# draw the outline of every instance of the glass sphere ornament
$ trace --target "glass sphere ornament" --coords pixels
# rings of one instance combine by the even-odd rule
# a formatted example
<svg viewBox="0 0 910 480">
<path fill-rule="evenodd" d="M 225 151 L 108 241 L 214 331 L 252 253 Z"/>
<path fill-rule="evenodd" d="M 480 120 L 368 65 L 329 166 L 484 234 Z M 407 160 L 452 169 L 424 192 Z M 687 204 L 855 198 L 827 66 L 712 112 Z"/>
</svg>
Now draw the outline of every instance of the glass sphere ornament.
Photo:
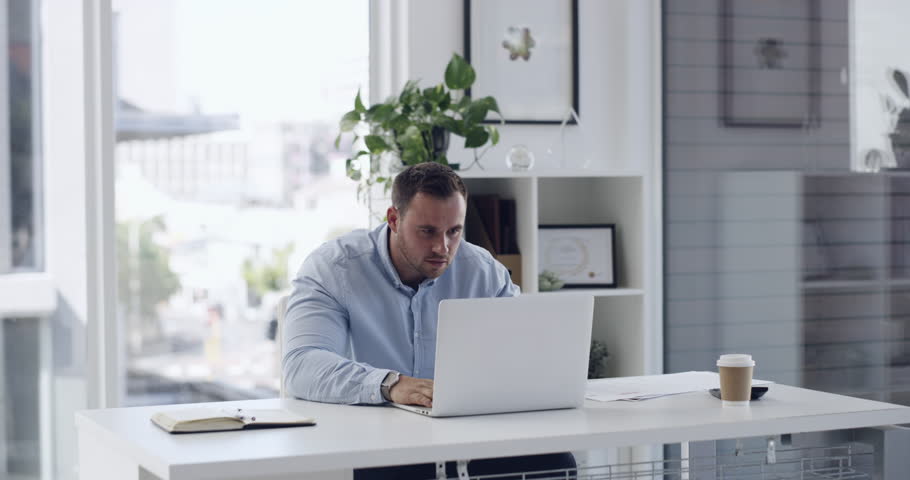
<svg viewBox="0 0 910 480">
<path fill-rule="evenodd" d="M 506 156 L 506 166 L 514 171 L 527 171 L 533 167 L 535 160 L 534 154 L 524 145 L 520 144 L 512 147 Z"/>
</svg>

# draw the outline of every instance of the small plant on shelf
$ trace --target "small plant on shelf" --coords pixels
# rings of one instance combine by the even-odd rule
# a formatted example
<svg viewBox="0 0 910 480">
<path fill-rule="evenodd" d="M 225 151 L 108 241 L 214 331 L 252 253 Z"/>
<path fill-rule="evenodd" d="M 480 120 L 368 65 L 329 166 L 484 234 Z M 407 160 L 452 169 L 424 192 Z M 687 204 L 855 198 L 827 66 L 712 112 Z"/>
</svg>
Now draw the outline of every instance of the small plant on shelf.
<svg viewBox="0 0 910 480">
<path fill-rule="evenodd" d="M 589 359 L 588 379 L 602 378 L 606 377 L 606 361 L 609 357 L 609 355 L 606 344 L 598 340 L 592 340 Z"/>
<path fill-rule="evenodd" d="M 553 272 L 548 270 L 544 270 L 539 274 L 538 281 L 538 288 L 540 292 L 556 291 L 560 289 L 564 286 L 565 282 L 558 277 L 558 275 Z"/>
</svg>

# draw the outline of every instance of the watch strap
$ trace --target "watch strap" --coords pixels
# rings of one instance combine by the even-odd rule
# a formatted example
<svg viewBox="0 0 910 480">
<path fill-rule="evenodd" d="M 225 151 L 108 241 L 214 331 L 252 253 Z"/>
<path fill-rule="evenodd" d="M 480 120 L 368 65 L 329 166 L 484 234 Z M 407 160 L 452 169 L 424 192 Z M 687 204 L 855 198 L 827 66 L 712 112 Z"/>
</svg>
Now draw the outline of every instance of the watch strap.
<svg viewBox="0 0 910 480">
<path fill-rule="evenodd" d="M 382 381 L 380 390 L 383 398 L 387 401 L 391 401 L 391 397 L 390 392 L 392 387 L 397 384 L 400 378 L 400 373 L 396 371 L 389 371 L 389 372 Z"/>
</svg>

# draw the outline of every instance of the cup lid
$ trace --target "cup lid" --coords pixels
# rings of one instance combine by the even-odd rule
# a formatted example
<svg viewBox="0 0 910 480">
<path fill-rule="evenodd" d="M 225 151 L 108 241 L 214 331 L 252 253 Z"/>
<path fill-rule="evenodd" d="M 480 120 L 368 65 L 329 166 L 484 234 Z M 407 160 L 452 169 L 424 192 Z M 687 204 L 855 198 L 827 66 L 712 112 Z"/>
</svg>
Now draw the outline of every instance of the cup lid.
<svg viewBox="0 0 910 480">
<path fill-rule="evenodd" d="M 720 356 L 717 362 L 717 366 L 730 367 L 753 367 L 755 363 L 750 354 L 725 354 Z"/>
</svg>

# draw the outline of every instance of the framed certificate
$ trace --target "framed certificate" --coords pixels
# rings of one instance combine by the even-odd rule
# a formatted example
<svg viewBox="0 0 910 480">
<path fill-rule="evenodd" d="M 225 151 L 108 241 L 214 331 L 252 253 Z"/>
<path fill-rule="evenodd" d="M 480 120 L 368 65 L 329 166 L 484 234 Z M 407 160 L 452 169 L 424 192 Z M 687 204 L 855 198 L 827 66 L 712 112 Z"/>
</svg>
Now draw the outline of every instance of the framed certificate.
<svg viewBox="0 0 910 480">
<path fill-rule="evenodd" d="M 565 283 L 564 288 L 616 288 L 615 239 L 615 224 L 602 224 L 600 225 L 540 225 L 538 232 L 539 262 L 539 272 L 547 270 L 556 274 Z"/>
</svg>

